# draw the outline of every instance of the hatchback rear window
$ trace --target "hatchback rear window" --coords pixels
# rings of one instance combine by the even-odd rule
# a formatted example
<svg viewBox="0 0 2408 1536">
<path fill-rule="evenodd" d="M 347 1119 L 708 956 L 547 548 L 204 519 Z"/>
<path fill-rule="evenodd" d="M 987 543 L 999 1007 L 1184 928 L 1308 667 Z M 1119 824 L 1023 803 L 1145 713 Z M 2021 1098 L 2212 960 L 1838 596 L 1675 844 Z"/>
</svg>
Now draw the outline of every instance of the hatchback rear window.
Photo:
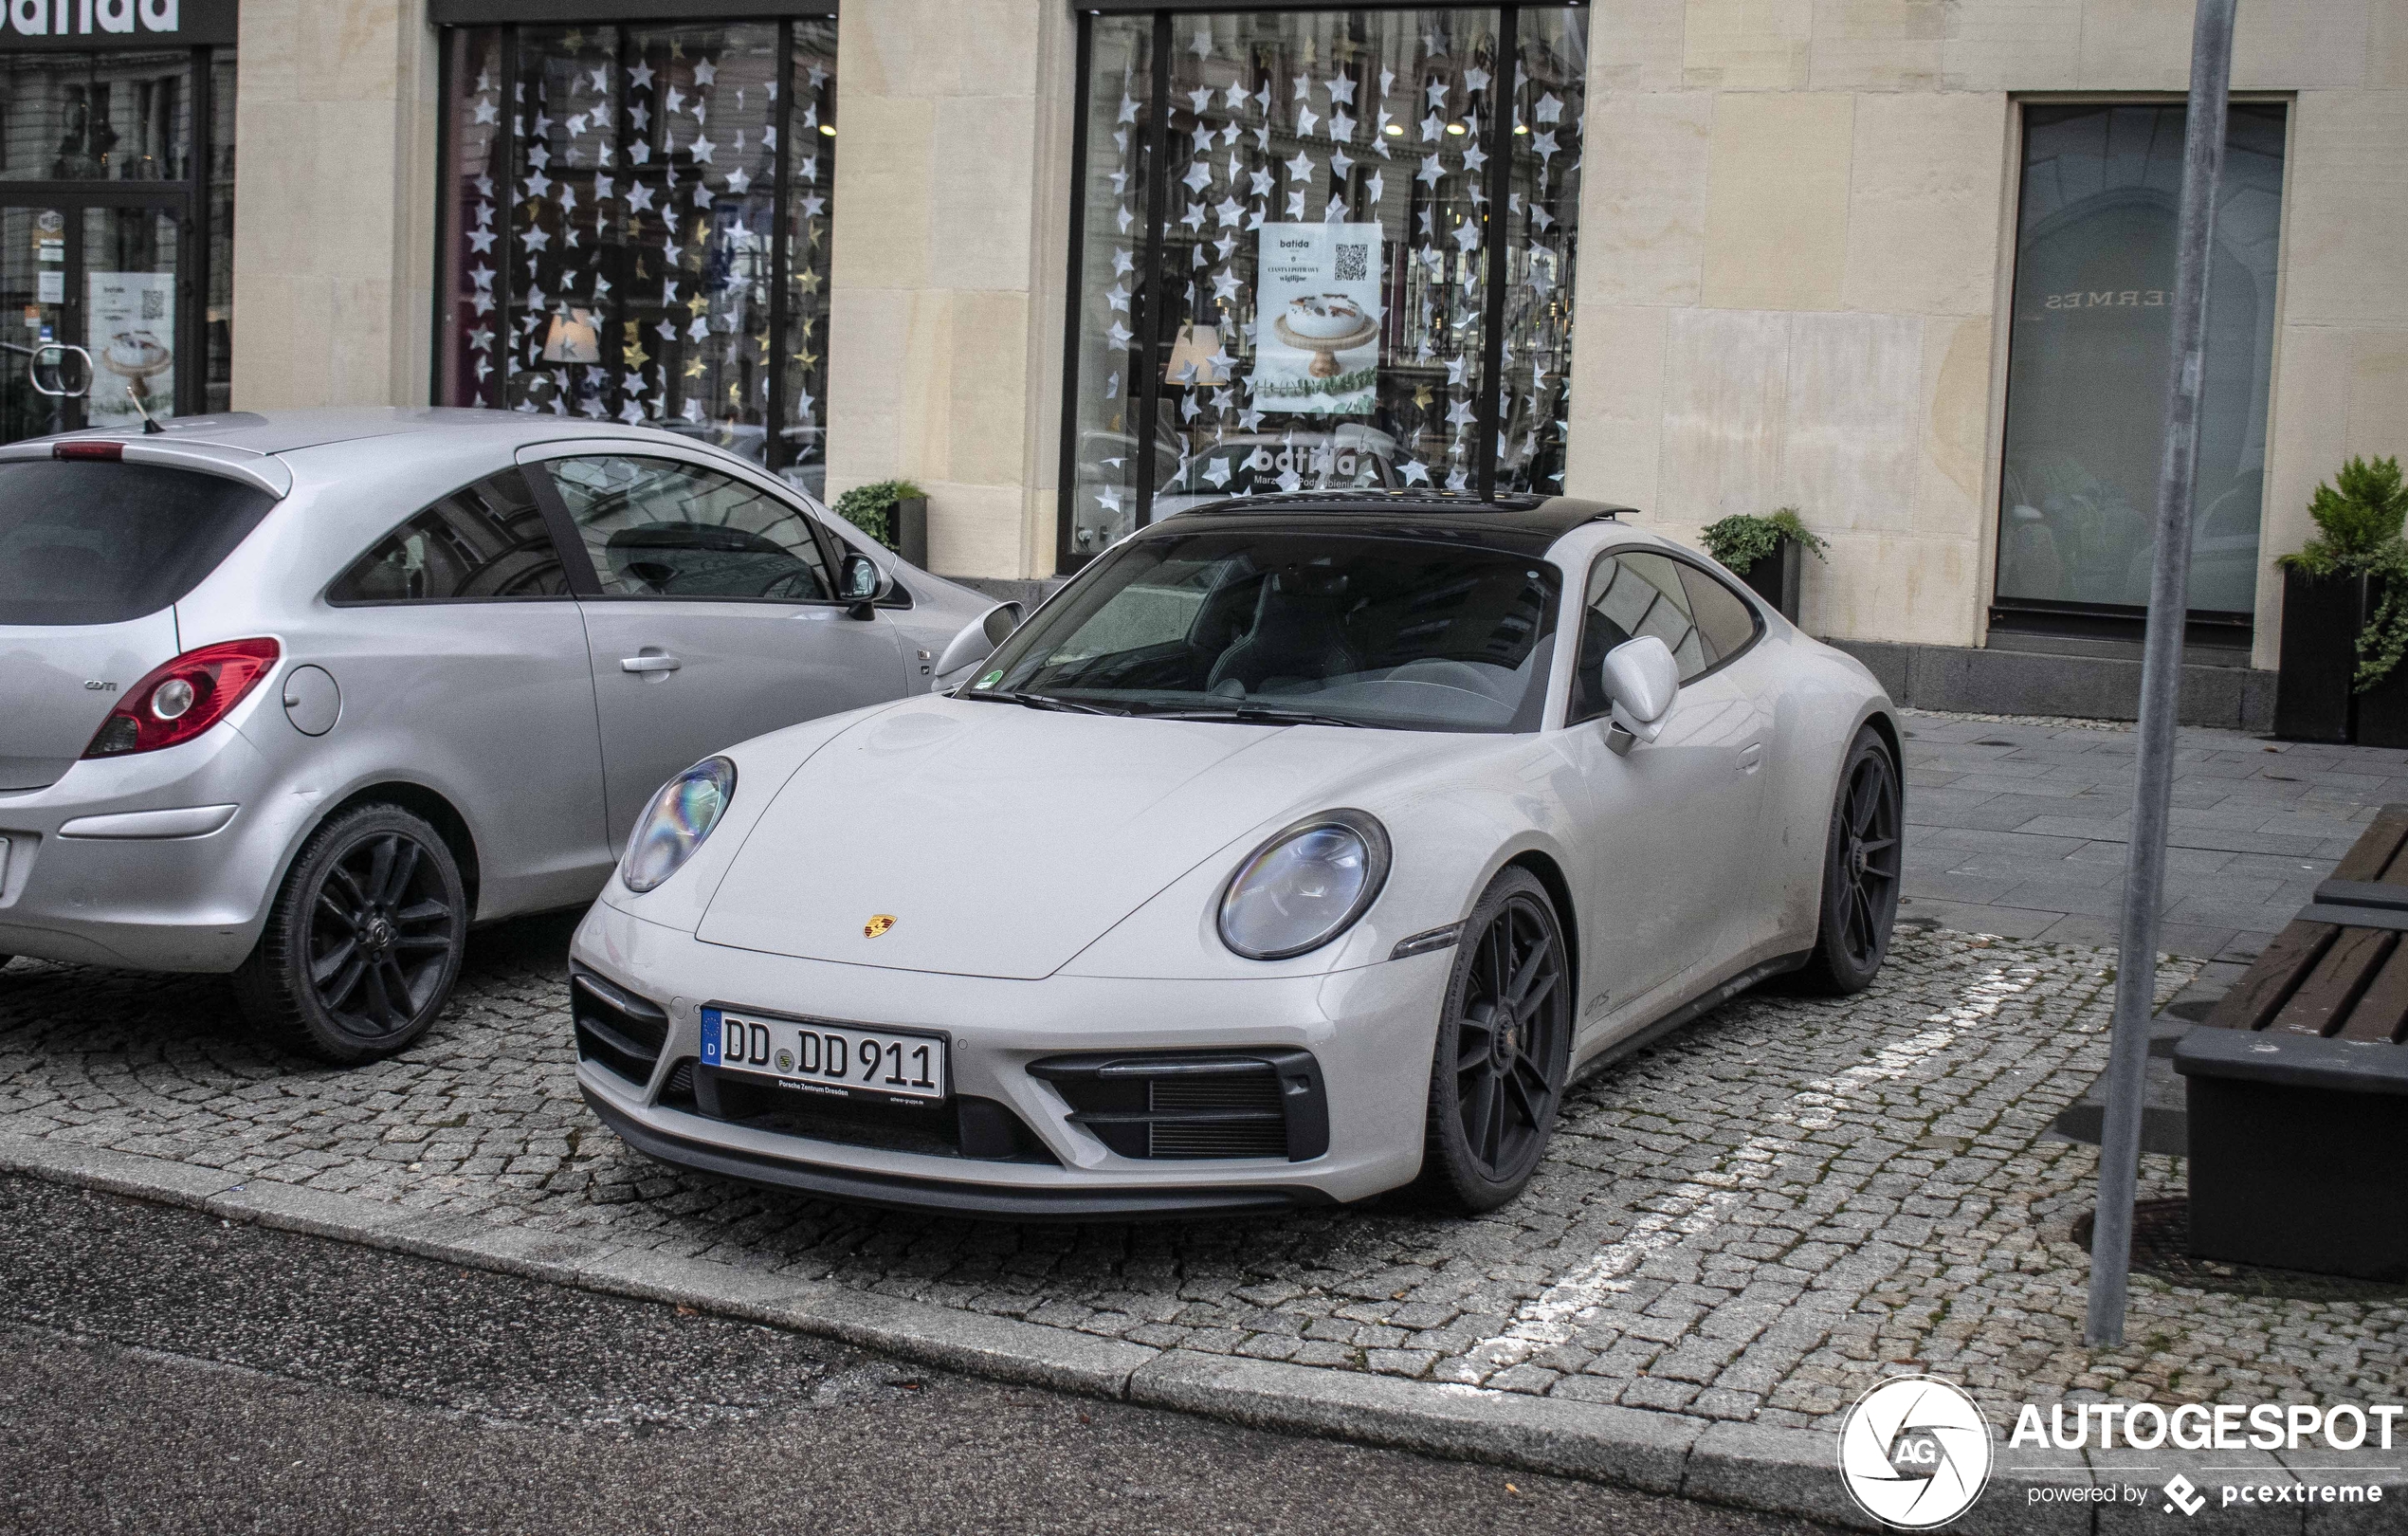
<svg viewBox="0 0 2408 1536">
<path fill-rule="evenodd" d="M 259 488 L 220 477 L 154 465 L 43 459 L 0 462 L 0 625 L 75 626 L 119 623 L 158 611 L 188 594 L 242 541 L 274 504 L 274 498 Z"/>
</svg>

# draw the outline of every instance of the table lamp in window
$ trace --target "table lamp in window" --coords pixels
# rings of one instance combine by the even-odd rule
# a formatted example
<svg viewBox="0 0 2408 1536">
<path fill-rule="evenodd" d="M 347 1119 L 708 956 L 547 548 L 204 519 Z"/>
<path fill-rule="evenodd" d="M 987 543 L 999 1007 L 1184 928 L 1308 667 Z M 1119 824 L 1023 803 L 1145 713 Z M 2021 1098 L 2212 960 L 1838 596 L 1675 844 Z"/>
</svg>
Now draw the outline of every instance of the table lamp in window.
<svg viewBox="0 0 2408 1536">
<path fill-rule="evenodd" d="M 1228 359 L 1222 349 L 1216 327 L 1210 324 L 1182 323 L 1164 365 L 1164 381 L 1171 385 L 1217 386 L 1229 383 Z"/>
<path fill-rule="evenodd" d="M 598 333 L 592 310 L 571 308 L 555 312 L 549 320 L 541 354 L 542 360 L 547 362 L 591 364 L 600 362 Z"/>
</svg>

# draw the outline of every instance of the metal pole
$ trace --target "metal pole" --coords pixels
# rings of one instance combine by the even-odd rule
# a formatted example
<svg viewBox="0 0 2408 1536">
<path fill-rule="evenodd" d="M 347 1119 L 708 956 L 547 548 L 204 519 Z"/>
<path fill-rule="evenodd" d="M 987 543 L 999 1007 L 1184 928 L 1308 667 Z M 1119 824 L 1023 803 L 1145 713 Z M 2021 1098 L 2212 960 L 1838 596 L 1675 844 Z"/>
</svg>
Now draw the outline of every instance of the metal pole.
<svg viewBox="0 0 2408 1536">
<path fill-rule="evenodd" d="M 2150 1017 L 2153 1012 L 2166 832 L 2177 739 L 2176 711 L 2186 618 L 2209 267 L 2216 190 L 2223 155 L 2235 0 L 2198 0 L 2179 220 L 2170 378 L 2156 517 L 2154 568 L 2145 634 L 2135 802 L 2129 843 L 2085 1339 L 2093 1347 L 2123 1343 Z"/>
</svg>

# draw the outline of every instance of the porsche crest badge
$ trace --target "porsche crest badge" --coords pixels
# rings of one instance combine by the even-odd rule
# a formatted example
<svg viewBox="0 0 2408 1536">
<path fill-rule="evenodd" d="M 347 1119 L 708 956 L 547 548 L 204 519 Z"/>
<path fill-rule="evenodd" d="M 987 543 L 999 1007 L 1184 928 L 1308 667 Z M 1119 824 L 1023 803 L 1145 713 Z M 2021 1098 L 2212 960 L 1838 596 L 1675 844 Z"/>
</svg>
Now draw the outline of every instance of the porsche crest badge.
<svg viewBox="0 0 2408 1536">
<path fill-rule="evenodd" d="M 875 914 L 868 919 L 863 929 L 866 938 L 875 939 L 884 935 L 893 927 L 897 920 L 892 914 Z"/>
</svg>

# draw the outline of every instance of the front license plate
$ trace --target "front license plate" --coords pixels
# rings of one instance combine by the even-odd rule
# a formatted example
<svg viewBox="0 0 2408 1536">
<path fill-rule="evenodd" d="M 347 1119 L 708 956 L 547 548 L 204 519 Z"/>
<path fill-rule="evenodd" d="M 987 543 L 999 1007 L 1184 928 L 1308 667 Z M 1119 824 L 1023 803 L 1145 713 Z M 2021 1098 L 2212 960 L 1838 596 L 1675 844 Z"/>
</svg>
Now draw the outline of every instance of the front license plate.
<svg viewBox="0 0 2408 1536">
<path fill-rule="evenodd" d="M 949 1094 L 947 1043 L 941 1036 L 788 1019 L 705 1007 L 702 1012 L 701 1058 L 703 1065 L 773 1076 L 800 1088 L 861 1097 L 940 1100 Z"/>
</svg>

